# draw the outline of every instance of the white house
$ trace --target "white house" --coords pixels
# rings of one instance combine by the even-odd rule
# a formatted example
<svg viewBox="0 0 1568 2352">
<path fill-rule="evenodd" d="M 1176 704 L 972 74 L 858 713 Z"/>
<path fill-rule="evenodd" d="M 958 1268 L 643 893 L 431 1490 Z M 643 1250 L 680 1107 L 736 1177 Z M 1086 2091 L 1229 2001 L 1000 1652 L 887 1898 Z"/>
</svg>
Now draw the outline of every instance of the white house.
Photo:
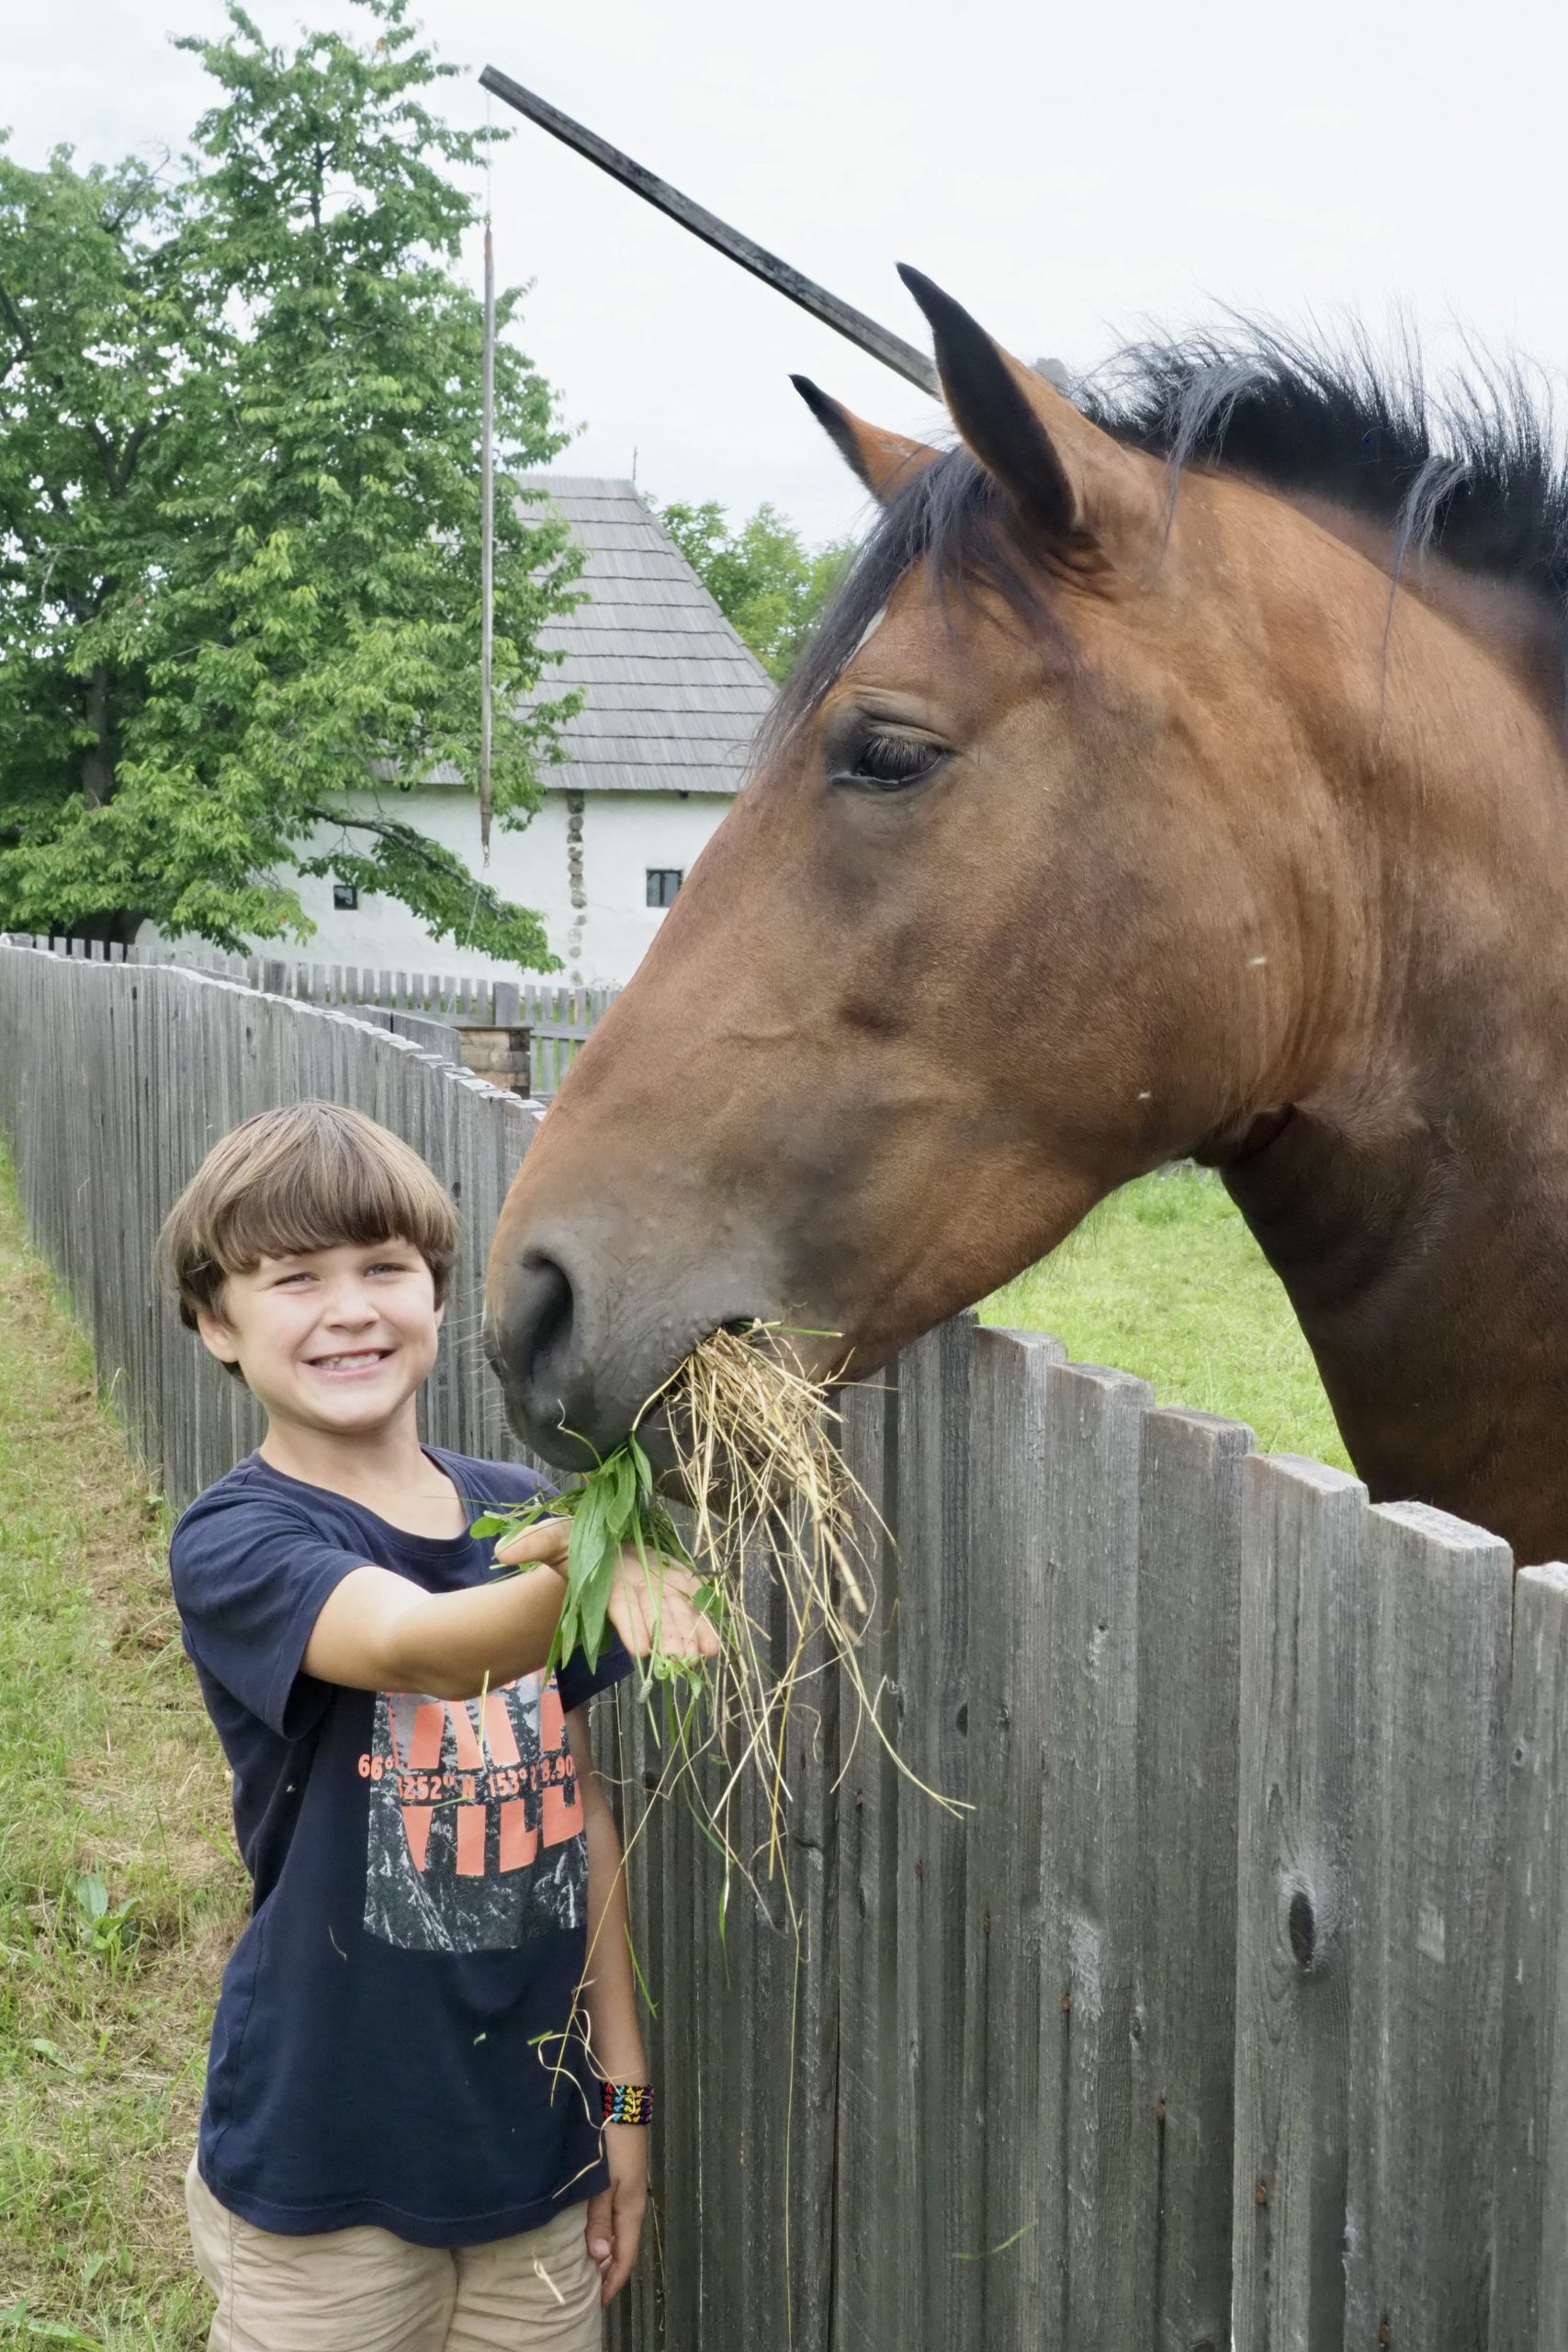
<svg viewBox="0 0 1568 2352">
<path fill-rule="evenodd" d="M 566 657 L 546 674 L 545 693 L 581 688 L 585 706 L 563 733 L 568 763 L 547 771 L 544 805 L 521 833 L 492 827 L 489 869 L 481 869 L 477 801 L 470 790 L 436 782 L 381 797 L 386 810 L 450 847 L 507 899 L 539 910 L 567 983 L 592 986 L 625 982 L 642 956 L 684 876 L 739 789 L 751 737 L 772 697 L 773 684 L 629 481 L 539 473 L 520 477 L 520 486 L 545 490 L 585 556 L 579 585 L 589 600 L 547 627 L 543 640 Z M 318 930 L 300 953 L 311 961 L 377 967 L 515 975 L 514 968 L 433 935 L 400 901 L 300 876 L 299 897 Z"/>
</svg>

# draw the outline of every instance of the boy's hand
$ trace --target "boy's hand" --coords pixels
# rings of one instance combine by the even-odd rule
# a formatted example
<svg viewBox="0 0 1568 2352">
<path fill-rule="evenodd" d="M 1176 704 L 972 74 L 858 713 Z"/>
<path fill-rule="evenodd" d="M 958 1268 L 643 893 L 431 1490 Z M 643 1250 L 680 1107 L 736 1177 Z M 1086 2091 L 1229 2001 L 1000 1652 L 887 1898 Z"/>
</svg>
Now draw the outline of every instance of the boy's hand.
<svg viewBox="0 0 1568 2352">
<path fill-rule="evenodd" d="M 694 1597 L 702 1580 L 692 1571 L 651 1553 L 646 1564 L 632 1546 L 621 1552 L 606 1614 L 629 1654 L 647 1657 L 656 1640 L 660 1650 L 674 1657 L 706 1657 L 718 1655 L 719 1639 L 709 1619 L 695 1606 Z M 568 1518 L 544 1519 L 498 1544 L 493 1556 L 498 1566 L 547 1566 L 565 1577 L 571 1523 Z"/>
<path fill-rule="evenodd" d="M 694 1600 L 701 1580 L 695 1574 L 660 1556 L 649 1555 L 646 1566 L 634 1548 L 622 1549 L 606 1613 L 628 1653 L 646 1657 L 656 1645 L 665 1654 L 682 1657 L 712 1657 L 719 1653 L 717 1631 Z"/>
<path fill-rule="evenodd" d="M 648 2195 L 648 2130 L 643 2126 L 608 2123 L 604 2126 L 604 2143 L 611 2186 L 589 2199 L 584 2234 L 589 2255 L 601 2273 L 601 2306 L 608 2305 L 626 2282 L 637 2259 Z"/>
<path fill-rule="evenodd" d="M 499 1566 L 548 1566 L 565 1575 L 571 1521 L 564 1516 L 540 1520 L 495 1545 L 494 1561 Z"/>
</svg>

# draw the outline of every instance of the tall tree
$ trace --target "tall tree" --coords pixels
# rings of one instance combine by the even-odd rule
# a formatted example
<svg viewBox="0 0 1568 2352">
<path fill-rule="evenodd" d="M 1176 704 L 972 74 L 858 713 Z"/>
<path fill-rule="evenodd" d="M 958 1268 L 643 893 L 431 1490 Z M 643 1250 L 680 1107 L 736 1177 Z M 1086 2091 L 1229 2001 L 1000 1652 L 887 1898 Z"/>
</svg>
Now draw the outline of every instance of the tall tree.
<svg viewBox="0 0 1568 2352">
<path fill-rule="evenodd" d="M 795 526 L 766 502 L 737 529 L 730 528 L 725 508 L 714 501 L 695 506 L 676 503 L 660 509 L 660 520 L 738 632 L 776 680 L 788 674 L 855 551 L 852 539 L 830 541 L 815 549 L 808 548 Z"/>
<path fill-rule="evenodd" d="M 488 133 L 457 131 L 431 110 L 432 87 L 451 72 L 421 45 L 405 0 L 365 0 L 367 40 L 308 32 L 291 52 L 270 45 L 238 4 L 223 40 L 187 40 L 219 86 L 183 176 L 167 188 L 134 167 L 79 173 L 64 150 L 39 174 L 0 163 L 0 926 L 125 937 L 148 919 L 221 944 L 309 931 L 288 870 L 333 876 L 401 899 L 433 929 L 539 968 L 553 963 L 540 925 L 396 813 L 397 794 L 435 771 L 475 782 L 478 763 L 481 307 L 452 268 L 475 205 L 451 174 L 479 162 Z M 497 510 L 493 797 L 501 824 L 526 822 L 572 701 L 542 695 L 541 623 L 573 602 L 564 526 L 502 498 Z M 563 446 L 546 382 L 504 337 L 496 362 L 497 470 L 540 464 Z M 515 290 L 497 304 L 502 326 L 516 315 Z"/>
</svg>

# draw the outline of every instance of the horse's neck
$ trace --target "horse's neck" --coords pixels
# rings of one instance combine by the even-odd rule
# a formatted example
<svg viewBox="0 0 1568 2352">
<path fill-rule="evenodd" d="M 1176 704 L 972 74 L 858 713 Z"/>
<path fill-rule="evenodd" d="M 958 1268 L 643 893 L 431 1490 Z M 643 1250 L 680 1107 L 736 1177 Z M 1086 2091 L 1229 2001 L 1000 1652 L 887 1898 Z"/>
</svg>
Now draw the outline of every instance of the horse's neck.
<svg viewBox="0 0 1568 2352">
<path fill-rule="evenodd" d="M 1376 876 L 1360 920 L 1375 933 L 1367 963 L 1380 975 L 1361 1033 L 1324 1084 L 1302 1101 L 1276 1141 L 1227 1173 L 1231 1191 L 1292 1296 L 1358 1469 L 1377 1498 L 1425 1499 L 1505 1534 L 1522 1561 L 1568 1555 L 1568 775 L 1554 729 L 1505 681 L 1495 705 L 1444 722 L 1412 729 L 1371 783 L 1368 873 Z"/>
</svg>

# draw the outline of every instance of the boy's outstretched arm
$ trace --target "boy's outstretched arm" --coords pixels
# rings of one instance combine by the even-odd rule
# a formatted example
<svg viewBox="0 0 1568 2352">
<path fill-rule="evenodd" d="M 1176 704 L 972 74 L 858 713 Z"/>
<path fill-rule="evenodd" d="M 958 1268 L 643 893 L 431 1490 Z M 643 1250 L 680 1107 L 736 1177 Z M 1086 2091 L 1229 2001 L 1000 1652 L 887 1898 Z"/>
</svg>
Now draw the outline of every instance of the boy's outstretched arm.
<svg viewBox="0 0 1568 2352">
<path fill-rule="evenodd" d="M 351 1570 L 333 1589 L 316 1619 L 302 1661 L 305 1673 L 346 1688 L 416 1692 L 444 1699 L 464 1700 L 543 1668 L 548 1658 L 566 1589 L 564 1577 L 570 1523 L 559 1519 L 540 1521 L 497 1548 L 497 1562 L 526 1571 L 451 1593 L 431 1595 L 407 1577 L 371 1564 Z M 661 1647 L 676 1655 L 713 1656 L 717 1645 L 712 1625 L 692 1604 L 697 1579 L 673 1564 L 642 1563 L 630 1552 L 623 1555 L 607 1615 L 628 1651 L 646 1656 L 657 1626 Z"/>
<path fill-rule="evenodd" d="M 582 1802 L 588 1867 L 587 1955 L 583 1987 L 592 2068 L 600 2079 L 619 2083 L 644 2083 L 647 2074 L 630 1953 L 626 1870 L 614 1818 L 593 1765 L 588 1712 L 579 1707 L 567 1715 L 566 1725 Z M 648 2129 L 642 2125 L 607 2124 L 603 2128 L 611 2185 L 589 2201 L 585 2229 L 589 2255 L 601 2271 L 601 2304 L 608 2304 L 628 2278 L 637 2256 L 648 2196 Z"/>
</svg>

